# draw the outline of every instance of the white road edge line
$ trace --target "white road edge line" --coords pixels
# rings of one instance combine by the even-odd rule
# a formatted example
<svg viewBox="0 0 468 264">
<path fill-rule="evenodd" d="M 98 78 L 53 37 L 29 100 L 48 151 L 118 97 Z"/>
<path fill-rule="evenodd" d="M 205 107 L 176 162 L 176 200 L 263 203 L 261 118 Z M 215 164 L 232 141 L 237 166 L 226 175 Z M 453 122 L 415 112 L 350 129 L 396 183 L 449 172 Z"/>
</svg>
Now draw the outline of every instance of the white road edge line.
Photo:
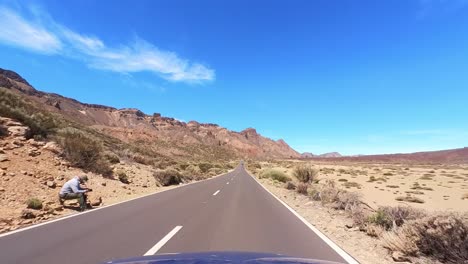
<svg viewBox="0 0 468 264">
<path fill-rule="evenodd" d="M 220 191 L 221 190 L 217 190 L 213 195 L 214 196 L 216 196 Z"/>
<path fill-rule="evenodd" d="M 359 264 L 359 262 L 351 256 L 345 251 L 336 244 L 324 234 L 315 227 L 288 205 L 276 196 L 271 192 L 264 186 L 253 176 L 249 173 L 248 173 L 261 187 L 269 193 L 275 198 L 291 212 L 297 217 L 308 227 L 338 254 L 346 261 L 350 264 Z"/>
<path fill-rule="evenodd" d="M 223 176 L 232 172 L 233 171 L 228 172 L 223 174 L 217 175 L 211 178 L 199 181 L 193 182 L 173 188 L 165 190 L 155 192 L 138 197 L 116 203 L 104 206 L 87 211 L 73 214 L 66 215 L 62 217 L 52 220 L 45 222 L 40 223 L 29 226 L 15 230 L 6 233 L 0 234 L 0 238 L 24 231 L 30 230 L 31 229 L 63 220 L 74 217 L 79 216 L 86 214 L 91 213 L 110 207 L 129 202 L 139 199 L 169 191 L 173 190 L 194 184 L 215 179 L 218 177 Z"/>
<path fill-rule="evenodd" d="M 149 256 L 153 255 L 159 251 L 181 228 L 182 230 L 182 226 L 177 226 L 171 231 L 162 239 L 144 254 L 144 256 Z"/>
</svg>

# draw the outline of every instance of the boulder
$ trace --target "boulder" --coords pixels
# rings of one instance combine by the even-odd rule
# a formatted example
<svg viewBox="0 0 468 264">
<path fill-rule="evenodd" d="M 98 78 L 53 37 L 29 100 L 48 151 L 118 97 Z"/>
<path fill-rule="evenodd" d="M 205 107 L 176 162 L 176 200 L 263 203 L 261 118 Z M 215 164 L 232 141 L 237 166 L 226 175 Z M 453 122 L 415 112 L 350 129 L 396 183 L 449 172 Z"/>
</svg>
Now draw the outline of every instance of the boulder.
<svg viewBox="0 0 468 264">
<path fill-rule="evenodd" d="M 90 201 L 91 206 L 98 206 L 102 204 L 102 198 L 100 197 L 96 198 L 98 199 L 94 199 Z"/>
<path fill-rule="evenodd" d="M 21 218 L 25 219 L 29 219 L 36 218 L 36 216 L 35 212 L 32 212 L 34 211 L 28 209 L 24 209 L 21 213 Z"/>
<path fill-rule="evenodd" d="M 56 188 L 56 183 L 53 181 L 47 181 L 46 185 L 50 188 Z"/>
<path fill-rule="evenodd" d="M 29 129 L 28 127 L 24 126 L 9 126 L 7 129 L 11 136 L 18 137 L 23 137 L 28 133 Z"/>
<path fill-rule="evenodd" d="M 42 148 L 46 150 L 50 151 L 56 154 L 59 154 L 61 151 L 60 147 L 56 144 L 58 143 L 53 142 L 49 142 L 45 144 Z"/>
<path fill-rule="evenodd" d="M 28 151 L 28 155 L 32 157 L 35 157 L 40 155 L 42 153 L 36 149 L 32 149 Z"/>
<path fill-rule="evenodd" d="M 8 156 L 5 154 L 0 154 L 0 162 L 8 161 Z"/>
</svg>

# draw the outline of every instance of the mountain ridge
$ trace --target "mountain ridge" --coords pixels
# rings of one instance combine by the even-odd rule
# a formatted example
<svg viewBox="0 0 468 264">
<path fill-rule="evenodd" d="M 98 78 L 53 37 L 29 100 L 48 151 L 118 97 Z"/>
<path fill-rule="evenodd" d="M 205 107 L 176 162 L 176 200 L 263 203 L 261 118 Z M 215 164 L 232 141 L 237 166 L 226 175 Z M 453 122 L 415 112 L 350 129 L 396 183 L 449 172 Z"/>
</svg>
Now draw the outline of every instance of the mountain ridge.
<svg viewBox="0 0 468 264">
<path fill-rule="evenodd" d="M 276 141 L 258 134 L 255 128 L 248 128 L 239 132 L 229 130 L 216 124 L 208 123 L 200 123 L 196 121 L 183 122 L 171 117 L 164 117 L 160 113 L 146 114 L 135 108 L 126 108 L 118 109 L 114 107 L 96 104 L 83 103 L 75 99 L 53 93 L 49 93 L 37 90 L 16 72 L 0 68 L 0 86 L 11 90 L 18 94 L 26 97 L 42 104 L 44 109 L 64 116 L 76 122 L 93 128 L 99 131 L 117 138 L 126 142 L 142 140 L 146 140 L 150 142 L 169 143 L 173 146 L 167 146 L 165 151 L 176 155 L 191 156 L 190 151 L 184 149 L 189 145 L 223 149 L 227 152 L 233 152 L 234 156 L 240 157 L 264 159 L 273 158 L 297 158 L 301 155 L 281 139 Z"/>
</svg>

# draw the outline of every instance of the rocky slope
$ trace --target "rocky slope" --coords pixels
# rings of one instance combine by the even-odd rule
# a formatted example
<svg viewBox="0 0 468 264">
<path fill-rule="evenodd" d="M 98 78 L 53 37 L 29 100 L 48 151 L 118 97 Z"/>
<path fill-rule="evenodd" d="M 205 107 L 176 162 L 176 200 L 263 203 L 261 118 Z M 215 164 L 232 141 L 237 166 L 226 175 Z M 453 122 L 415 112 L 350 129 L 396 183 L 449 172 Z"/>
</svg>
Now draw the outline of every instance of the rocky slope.
<svg viewBox="0 0 468 264">
<path fill-rule="evenodd" d="M 240 132 L 235 132 L 214 124 L 203 124 L 193 121 L 186 123 L 168 117 L 164 117 L 157 113 L 148 115 L 137 109 L 118 109 L 106 106 L 82 103 L 76 100 L 56 94 L 42 92 L 35 89 L 17 73 L 11 71 L 0 69 L 0 87 L 4 87 L 16 93 L 40 103 L 48 111 L 62 115 L 68 119 L 93 128 L 126 142 L 144 142 L 148 145 L 153 146 L 164 156 L 187 158 L 196 157 L 204 158 L 214 156 L 227 159 L 234 158 L 253 158 L 257 159 L 276 158 L 296 158 L 301 156 L 282 140 L 275 141 L 264 137 L 257 133 L 255 129 L 249 128 Z"/>
</svg>

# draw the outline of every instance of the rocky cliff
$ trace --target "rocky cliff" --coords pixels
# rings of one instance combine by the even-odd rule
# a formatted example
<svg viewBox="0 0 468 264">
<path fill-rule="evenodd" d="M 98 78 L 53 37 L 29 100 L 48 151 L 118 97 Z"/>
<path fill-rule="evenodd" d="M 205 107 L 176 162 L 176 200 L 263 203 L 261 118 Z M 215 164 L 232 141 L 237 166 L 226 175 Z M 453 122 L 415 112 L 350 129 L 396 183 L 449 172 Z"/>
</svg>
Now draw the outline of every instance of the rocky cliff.
<svg viewBox="0 0 468 264">
<path fill-rule="evenodd" d="M 157 113 L 149 115 L 137 109 L 118 109 L 111 107 L 94 104 L 88 104 L 56 94 L 43 92 L 37 90 L 18 74 L 12 71 L 0 69 L 0 87 L 4 87 L 31 100 L 38 102 L 48 111 L 61 115 L 70 120 L 92 128 L 126 142 L 144 141 L 149 145 L 157 145 L 157 149 L 167 156 L 182 156 L 189 157 L 195 153 L 202 155 L 223 155 L 227 158 L 233 157 L 266 159 L 271 158 L 295 158 L 301 156 L 283 140 L 276 141 L 262 136 L 252 127 L 240 132 L 231 131 L 215 124 L 204 124 L 193 121 L 187 123 L 168 117 L 164 117 Z"/>
</svg>

